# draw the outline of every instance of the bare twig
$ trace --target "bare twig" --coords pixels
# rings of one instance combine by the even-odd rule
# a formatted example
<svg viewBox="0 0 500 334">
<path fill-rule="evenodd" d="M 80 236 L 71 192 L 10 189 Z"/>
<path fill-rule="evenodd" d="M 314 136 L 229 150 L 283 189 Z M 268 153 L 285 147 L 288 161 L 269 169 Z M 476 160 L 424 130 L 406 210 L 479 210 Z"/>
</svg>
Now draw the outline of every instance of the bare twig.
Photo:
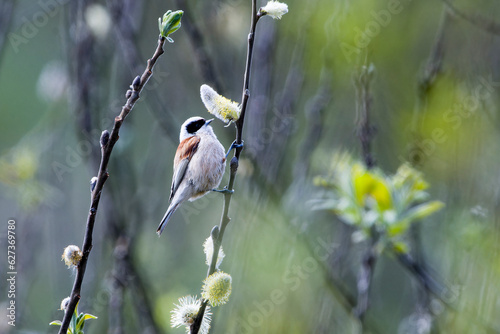
<svg viewBox="0 0 500 334">
<path fill-rule="evenodd" d="M 126 300 L 121 296 L 130 293 L 133 301 L 132 306 L 134 307 L 141 333 L 148 334 L 161 333 L 159 326 L 153 317 L 153 304 L 147 295 L 145 286 L 149 285 L 135 267 L 133 253 L 138 232 L 139 225 L 135 223 L 143 216 L 143 208 L 140 202 L 141 194 L 137 190 L 137 176 L 134 172 L 129 157 L 121 152 L 115 152 L 115 158 L 111 162 L 110 168 L 116 171 L 108 186 L 109 195 L 106 199 L 105 205 L 107 221 L 106 232 L 114 246 L 113 267 L 111 281 L 112 290 L 110 295 L 109 314 L 110 334 L 116 330 L 123 331 L 123 324 L 118 319 L 123 317 L 124 304 Z M 125 185 L 121 181 L 126 177 L 130 181 Z M 118 204 L 124 202 L 129 203 L 128 208 Z"/>
<path fill-rule="evenodd" d="M 140 96 L 140 93 L 147 82 L 152 75 L 152 71 L 157 60 L 164 52 L 163 47 L 165 42 L 165 38 L 160 36 L 158 40 L 158 45 L 151 59 L 148 60 L 146 69 L 141 77 L 137 76 L 133 81 L 131 88 L 127 93 L 127 101 L 120 113 L 115 119 L 114 125 L 111 134 L 107 131 L 103 131 L 100 141 L 101 143 L 101 160 L 96 184 L 91 196 L 91 205 L 87 219 L 86 230 L 82 249 L 83 255 L 81 260 L 77 267 L 77 273 L 75 279 L 68 306 L 60 329 L 59 334 L 66 334 L 70 322 L 76 306 L 80 299 L 80 293 L 83 280 L 89 255 L 92 248 L 92 241 L 94 225 L 103 187 L 109 175 L 107 171 L 107 168 L 113 148 L 119 138 L 119 132 L 124 120 L 133 108 Z"/>
<path fill-rule="evenodd" d="M 270 102 L 269 98 L 272 84 L 272 75 L 273 61 L 276 49 L 276 30 L 274 25 L 267 25 L 266 34 L 261 35 L 255 42 L 254 49 L 253 75 L 259 78 L 259 84 L 252 87 L 252 102 L 248 107 L 246 121 L 246 156 L 253 159 L 258 156 L 265 148 L 263 141 L 260 135 L 262 131 L 267 126 L 266 113 Z M 260 162 L 256 158 L 254 162 Z"/>
<path fill-rule="evenodd" d="M 434 44 L 431 51 L 426 64 L 423 70 L 423 74 L 419 81 L 418 86 L 418 94 L 420 99 L 425 99 L 425 98 L 436 79 L 439 73 L 441 73 L 443 57 L 444 57 L 444 36 L 445 28 L 447 24 L 449 15 L 446 10 L 443 10 L 437 33 L 435 39 Z"/>
<path fill-rule="evenodd" d="M 161 333 L 159 326 L 153 317 L 152 302 L 148 296 L 147 291 L 147 284 L 141 275 L 141 271 L 137 269 L 133 262 L 129 260 L 127 269 L 130 282 L 133 288 L 131 290 L 135 308 L 137 314 L 139 319 L 139 324 L 142 330 L 142 333 Z"/>
<path fill-rule="evenodd" d="M 364 64 L 355 75 L 354 80 L 357 96 L 356 104 L 357 118 L 357 134 L 361 142 L 363 158 L 366 166 L 369 169 L 375 166 L 375 161 L 371 149 L 371 143 L 375 132 L 373 127 L 370 122 L 370 113 L 372 98 L 370 91 L 370 84 L 373 77 L 374 69 L 373 65 Z M 355 311 L 356 316 L 362 321 L 368 309 L 369 303 L 369 295 L 374 271 L 378 256 L 377 247 L 379 236 L 376 230 L 372 227 L 370 237 L 370 245 L 365 252 L 363 256 L 361 266 L 358 273 L 357 284 L 358 295 L 357 304 Z"/>
<path fill-rule="evenodd" d="M 128 282 L 127 270 L 129 253 L 129 239 L 122 237 L 117 239 L 113 254 L 114 266 L 112 273 L 112 280 L 111 287 L 112 291 L 110 297 L 109 304 L 109 333 L 116 334 L 120 334 L 124 333 L 123 323 L 124 295 Z"/>
<path fill-rule="evenodd" d="M 295 106 L 301 91 L 303 80 L 303 70 L 296 64 L 301 62 L 302 51 L 293 54 L 298 60 L 293 60 L 291 68 L 288 72 L 287 78 L 276 108 L 276 112 L 279 117 L 275 117 L 272 121 L 271 129 L 284 129 L 280 131 L 272 131 L 271 138 L 268 143 L 268 146 L 272 145 L 273 149 L 267 149 L 260 153 L 261 158 L 257 159 L 261 168 L 261 172 L 265 177 L 267 182 L 272 184 L 279 189 L 279 186 L 276 181 L 276 177 L 280 169 L 280 165 L 285 159 L 286 145 L 290 143 L 289 138 L 293 130 L 293 121 L 296 110 Z"/>
<path fill-rule="evenodd" d="M 187 33 L 193 48 L 193 53 L 198 63 L 202 77 L 207 82 L 213 85 L 218 92 L 224 92 L 223 87 L 215 71 L 215 67 L 213 62 L 206 49 L 204 37 L 191 14 L 192 12 L 189 8 L 189 4 L 184 0 L 175 0 L 178 7 L 184 10 L 183 21 L 183 28 Z"/>
<path fill-rule="evenodd" d="M 13 15 L 12 15 L 16 2 L 12 0 L 5 0 L 0 3 L 0 60 L 3 53 L 3 47 L 5 43 L 5 38 L 9 29 L 12 19 Z"/>
<path fill-rule="evenodd" d="M 492 34 L 496 35 L 500 35 L 500 23 L 496 22 L 481 15 L 477 13 L 473 14 L 468 13 L 461 11 L 453 4 L 451 0 L 442 0 L 446 5 L 452 14 L 467 21 L 478 28 Z"/>
<path fill-rule="evenodd" d="M 371 94 L 369 89 L 371 80 L 373 76 L 374 68 L 372 64 L 368 65 L 364 64 L 355 75 L 354 80 L 357 96 L 356 102 L 357 128 L 357 135 L 361 142 L 363 158 L 366 166 L 369 169 L 376 165 L 371 149 L 371 142 L 375 133 L 375 129 L 370 122 L 370 111 L 372 99 Z"/>
<path fill-rule="evenodd" d="M 369 302 L 370 290 L 372 282 L 373 275 L 378 257 L 377 247 L 378 245 L 378 236 L 376 231 L 373 228 L 370 238 L 370 246 L 366 251 L 363 256 L 361 265 L 360 269 L 358 273 L 357 282 L 357 288 L 358 292 L 357 303 L 355 310 L 355 314 L 362 322 L 369 306 Z"/>
<path fill-rule="evenodd" d="M 429 93 L 432 89 L 437 78 L 442 71 L 442 64 L 444 56 L 444 43 L 445 29 L 448 22 L 449 15 L 445 7 L 443 11 L 438 29 L 433 46 L 430 53 L 417 84 L 417 98 L 414 109 L 412 120 L 411 129 L 413 137 L 413 143 L 410 147 L 410 152 L 408 152 L 408 159 L 411 164 L 415 166 L 422 166 L 424 157 L 420 154 L 414 154 L 414 152 L 420 153 L 421 130 L 424 119 Z"/>
<path fill-rule="evenodd" d="M 325 71 L 322 75 L 321 81 L 316 93 L 306 104 L 305 115 L 307 122 L 307 130 L 299 149 L 293 172 L 294 174 L 294 180 L 305 180 L 309 172 L 311 160 L 310 158 L 322 136 L 326 111 L 326 108 L 329 104 L 332 98 L 331 94 L 330 71 Z"/>
<path fill-rule="evenodd" d="M 224 193 L 224 206 L 220 224 L 218 229 L 218 233 L 214 231 L 216 235 L 212 236 L 214 245 L 214 249 L 211 263 L 207 275 L 207 277 L 214 273 L 220 248 L 226 227 L 230 221 L 228 214 L 235 179 L 238 167 L 239 158 L 243 147 L 242 146 L 235 148 L 235 153 L 230 163 L 230 179 L 226 187 L 229 192 Z M 246 63 L 246 67 L 244 77 L 240 118 L 236 122 L 236 144 L 242 144 L 242 132 L 244 123 L 244 119 L 249 97 L 250 96 L 249 87 L 250 75 L 254 41 L 256 25 L 260 17 L 257 12 L 256 0 L 252 0 L 251 28 L 248 37 L 248 43 Z M 204 299 L 196 318 L 190 329 L 191 334 L 198 334 L 208 301 Z"/>
</svg>

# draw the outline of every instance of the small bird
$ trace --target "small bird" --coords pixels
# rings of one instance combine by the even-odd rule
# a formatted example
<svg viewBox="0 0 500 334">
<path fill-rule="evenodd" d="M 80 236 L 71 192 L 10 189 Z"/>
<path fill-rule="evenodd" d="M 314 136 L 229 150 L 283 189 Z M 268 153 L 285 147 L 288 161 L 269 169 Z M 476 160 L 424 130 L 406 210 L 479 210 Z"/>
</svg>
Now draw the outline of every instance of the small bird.
<svg viewBox="0 0 500 334">
<path fill-rule="evenodd" d="M 226 155 L 224 148 L 215 135 L 210 124 L 214 119 L 206 120 L 201 117 L 191 117 L 185 121 L 181 127 L 179 140 L 180 142 L 175 155 L 170 198 L 170 204 L 157 230 L 157 235 L 161 234 L 171 217 L 181 204 L 187 200 L 193 201 L 203 196 L 208 192 L 218 187 L 220 183 L 225 170 Z"/>
</svg>

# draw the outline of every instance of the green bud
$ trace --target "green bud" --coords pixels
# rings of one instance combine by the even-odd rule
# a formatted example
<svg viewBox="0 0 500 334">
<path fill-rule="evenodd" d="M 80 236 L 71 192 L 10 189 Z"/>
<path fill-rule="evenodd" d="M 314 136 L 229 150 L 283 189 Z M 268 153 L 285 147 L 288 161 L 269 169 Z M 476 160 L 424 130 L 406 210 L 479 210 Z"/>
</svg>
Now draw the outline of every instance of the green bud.
<svg viewBox="0 0 500 334">
<path fill-rule="evenodd" d="M 168 42 L 172 42 L 174 41 L 168 36 L 178 30 L 181 26 L 181 19 L 183 15 L 183 10 L 178 10 L 174 12 L 169 10 L 163 15 L 163 19 L 161 18 L 158 19 L 159 25 L 160 35 L 170 41 Z"/>
</svg>

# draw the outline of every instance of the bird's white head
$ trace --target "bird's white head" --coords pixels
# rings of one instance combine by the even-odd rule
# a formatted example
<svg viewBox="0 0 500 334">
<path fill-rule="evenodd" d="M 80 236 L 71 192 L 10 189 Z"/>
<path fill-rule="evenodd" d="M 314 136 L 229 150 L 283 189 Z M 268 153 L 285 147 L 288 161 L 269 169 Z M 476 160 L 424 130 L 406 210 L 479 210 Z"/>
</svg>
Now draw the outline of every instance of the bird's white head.
<svg viewBox="0 0 500 334">
<path fill-rule="evenodd" d="M 213 119 L 207 120 L 201 117 L 197 116 L 196 117 L 192 117 L 186 120 L 181 127 L 180 135 L 179 140 L 182 141 L 187 138 L 191 137 L 195 135 L 210 135 L 215 136 L 212 128 L 209 124 L 213 121 Z"/>
</svg>

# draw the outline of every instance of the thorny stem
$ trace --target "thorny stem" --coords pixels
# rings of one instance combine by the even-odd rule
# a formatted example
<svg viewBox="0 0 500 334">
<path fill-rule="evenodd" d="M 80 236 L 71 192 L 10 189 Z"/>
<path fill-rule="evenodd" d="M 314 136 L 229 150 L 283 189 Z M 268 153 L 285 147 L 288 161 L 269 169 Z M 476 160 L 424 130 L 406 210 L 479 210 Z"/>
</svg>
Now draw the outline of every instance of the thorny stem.
<svg viewBox="0 0 500 334">
<path fill-rule="evenodd" d="M 250 94 L 249 89 L 251 66 L 256 26 L 261 14 L 257 13 L 256 0 L 252 0 L 252 4 L 251 25 L 248 37 L 248 42 L 246 63 L 246 67 L 244 77 L 240 118 L 236 122 L 236 144 L 242 144 L 242 134 L 245 114 Z M 218 238 L 213 238 L 214 250 L 210 266 L 207 274 L 207 278 L 215 272 L 217 260 L 225 229 L 230 221 L 228 214 L 232 193 L 227 191 L 224 195 L 224 202 L 223 211 L 219 228 Z M 242 146 L 235 149 L 235 153 L 230 163 L 230 178 L 226 189 L 233 190 L 234 183 L 238 167 L 239 158 L 243 148 Z M 190 334 L 198 334 L 208 301 L 204 300 L 199 310 L 196 318 L 190 329 Z"/>
<path fill-rule="evenodd" d="M 109 175 L 107 169 L 112 150 L 119 137 L 119 131 L 124 120 L 131 111 L 137 101 L 144 86 L 152 75 L 152 71 L 157 60 L 164 52 L 163 47 L 165 42 L 165 38 L 160 36 L 158 40 L 158 45 L 151 59 L 147 60 L 147 66 L 141 77 L 137 76 L 133 81 L 131 88 L 130 94 L 127 93 L 128 98 L 120 113 L 115 119 L 114 125 L 110 135 L 106 130 L 101 137 L 101 160 L 97 178 L 98 179 L 94 189 L 91 194 L 91 204 L 87 218 L 86 229 L 82 249 L 83 255 L 81 260 L 77 267 L 77 271 L 68 306 L 65 313 L 59 334 L 66 334 L 76 306 L 80 299 L 80 293 L 88 258 L 92 248 L 92 240 L 94 225 L 103 187 Z"/>
</svg>

